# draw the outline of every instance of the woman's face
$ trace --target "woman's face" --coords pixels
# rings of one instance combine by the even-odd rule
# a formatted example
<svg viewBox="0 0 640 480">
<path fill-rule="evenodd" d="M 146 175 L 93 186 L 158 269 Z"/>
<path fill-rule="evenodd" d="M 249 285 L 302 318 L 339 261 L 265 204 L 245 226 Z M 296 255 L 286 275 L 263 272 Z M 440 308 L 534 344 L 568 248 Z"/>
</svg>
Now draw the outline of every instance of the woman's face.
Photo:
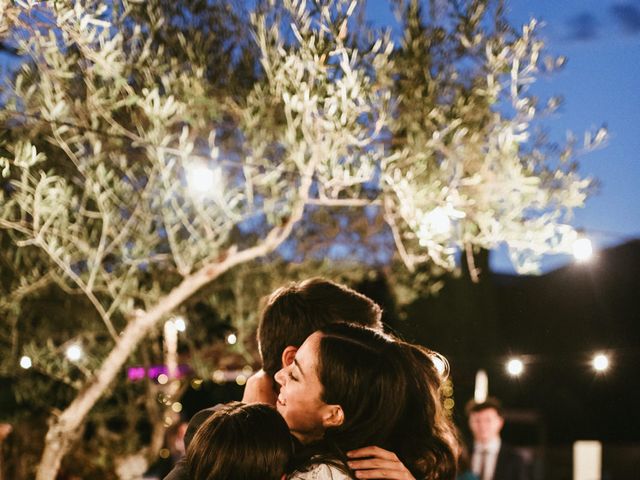
<svg viewBox="0 0 640 480">
<path fill-rule="evenodd" d="M 284 418 L 287 423 L 292 434 L 304 444 L 322 438 L 332 407 L 321 400 L 323 389 L 318 376 L 319 350 L 321 334 L 317 332 L 309 337 L 298 350 L 293 363 L 277 372 L 274 378 L 281 387 L 276 406 L 278 411 Z"/>
</svg>

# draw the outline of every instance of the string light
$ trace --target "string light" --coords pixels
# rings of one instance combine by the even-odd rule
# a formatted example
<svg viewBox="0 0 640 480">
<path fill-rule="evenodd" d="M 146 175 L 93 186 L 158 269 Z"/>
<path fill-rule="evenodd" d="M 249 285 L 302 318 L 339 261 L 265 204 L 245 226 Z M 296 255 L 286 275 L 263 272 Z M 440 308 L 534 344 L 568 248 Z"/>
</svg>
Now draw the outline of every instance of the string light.
<svg viewBox="0 0 640 480">
<path fill-rule="evenodd" d="M 32 364 L 32 362 L 31 358 L 25 355 L 20 358 L 20 362 L 19 363 L 21 368 L 26 369 L 24 370 L 31 368 Z"/>
<path fill-rule="evenodd" d="M 589 260 L 593 257 L 593 248 L 592 243 L 590 239 L 585 237 L 581 237 L 576 240 L 573 244 L 573 254 L 575 259 L 580 262 L 585 262 Z"/>
<path fill-rule="evenodd" d="M 592 360 L 592 365 L 594 369 L 598 372 L 603 372 L 609 369 L 609 359 L 607 355 L 600 353 L 594 356 Z"/>
<path fill-rule="evenodd" d="M 524 368 L 524 364 L 520 359 L 516 358 L 511 358 L 507 363 L 506 367 L 507 371 L 511 376 L 516 377 L 523 373 Z"/>
<path fill-rule="evenodd" d="M 197 162 L 193 162 L 193 163 L 185 167 L 188 187 L 195 195 L 205 195 L 214 192 L 220 187 L 221 181 L 221 173 L 219 169 L 212 169 L 203 163 Z"/>
<path fill-rule="evenodd" d="M 225 382 L 225 376 L 224 371 L 220 370 L 215 370 L 212 376 L 212 380 L 216 383 L 220 384 Z"/>
<path fill-rule="evenodd" d="M 78 362 L 83 357 L 84 353 L 82 347 L 78 344 L 74 344 L 69 346 L 66 350 L 65 354 L 68 360 L 74 362 Z"/>
<path fill-rule="evenodd" d="M 226 340 L 228 344 L 233 345 L 237 343 L 237 336 L 233 333 L 232 333 L 227 336 Z"/>
</svg>

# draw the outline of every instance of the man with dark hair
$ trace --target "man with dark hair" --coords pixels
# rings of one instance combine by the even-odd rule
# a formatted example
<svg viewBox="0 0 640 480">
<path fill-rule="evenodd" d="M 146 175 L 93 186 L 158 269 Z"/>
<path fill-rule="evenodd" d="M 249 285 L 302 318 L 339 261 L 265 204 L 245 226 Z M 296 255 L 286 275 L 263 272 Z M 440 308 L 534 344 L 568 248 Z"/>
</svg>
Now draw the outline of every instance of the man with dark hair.
<svg viewBox="0 0 640 480">
<path fill-rule="evenodd" d="M 295 282 L 276 290 L 267 298 L 258 331 L 258 337 L 264 372 L 271 376 L 282 368 L 282 354 L 288 345 L 299 347 L 310 334 L 322 327 L 337 322 L 347 322 L 382 330 L 381 308 L 369 298 L 342 285 L 319 278 L 313 278 L 300 282 Z"/>
<path fill-rule="evenodd" d="M 258 328 L 258 341 L 263 369 L 247 381 L 243 402 L 261 402 L 276 404 L 277 388 L 273 378 L 277 371 L 291 363 L 297 350 L 308 336 L 322 327 L 339 322 L 347 322 L 382 330 L 382 310 L 377 304 L 367 297 L 345 286 L 317 277 L 298 282 L 293 282 L 276 290 L 265 299 Z"/>
<path fill-rule="evenodd" d="M 474 442 L 471 460 L 471 470 L 477 475 L 479 480 L 528 480 L 526 465 L 522 457 L 512 448 L 502 443 L 500 433 L 504 424 L 504 419 L 500 402 L 496 398 L 489 397 L 484 402 L 478 403 L 472 401 L 467 404 L 466 411 L 469 421 L 469 426 L 473 436 Z"/>
<path fill-rule="evenodd" d="M 258 341 L 263 368 L 247 381 L 242 401 L 246 403 L 267 403 L 275 406 L 278 386 L 273 377 L 278 370 L 291 364 L 298 349 L 307 337 L 320 328 L 333 323 L 348 322 L 382 330 L 382 309 L 369 298 L 345 286 L 320 278 L 314 278 L 299 282 L 294 282 L 273 292 L 265 301 L 258 329 Z M 367 447 L 348 454 L 353 460 L 352 468 L 359 471 L 359 478 L 386 478 L 402 480 L 416 480 L 393 453 L 377 447 Z M 215 411 L 216 406 L 197 413 L 190 421 L 185 440 L 187 446 L 200 425 Z M 164 480 L 187 480 L 189 475 L 182 460 Z"/>
</svg>

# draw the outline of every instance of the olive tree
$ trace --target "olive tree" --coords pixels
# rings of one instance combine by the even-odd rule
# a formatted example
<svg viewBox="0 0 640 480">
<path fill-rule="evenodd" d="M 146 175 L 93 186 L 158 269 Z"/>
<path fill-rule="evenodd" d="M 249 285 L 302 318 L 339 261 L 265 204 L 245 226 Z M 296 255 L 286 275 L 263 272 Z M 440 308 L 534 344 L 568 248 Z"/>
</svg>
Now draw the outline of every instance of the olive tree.
<svg viewBox="0 0 640 480">
<path fill-rule="evenodd" d="M 418 1 L 394 3 L 400 14 L 401 39 L 394 44 L 391 33 L 370 28 L 362 20 L 363 5 L 345 0 L 258 2 L 253 11 L 245 11 L 241 2 L 77 1 L 0 0 L 0 41 L 20 56 L 15 71 L 3 77 L 0 231 L 14 273 L 3 292 L 2 308 L 13 309 L 40 288 L 51 284 L 87 300 L 94 329 L 105 337 L 91 367 L 82 369 L 77 392 L 64 408 L 52 414 L 36 479 L 52 480 L 88 414 L 143 339 L 191 297 L 235 267 L 266 258 L 313 226 L 313 238 L 323 242 L 323 222 L 311 222 L 313 216 L 349 211 L 342 219 L 364 218 L 380 227 L 410 271 L 423 263 L 453 270 L 456 252 L 507 244 L 517 267 L 531 271 L 542 254 L 566 251 L 577 234 L 569 222 L 572 210 L 583 205 L 592 182 L 578 175 L 571 145 L 556 148 L 535 132 L 539 114 L 555 106 L 555 98 L 546 103 L 529 94 L 530 83 L 562 61 L 544 55 L 535 20 L 517 30 L 505 23 L 501 3 L 482 0 L 435 2 L 425 9 Z M 586 146 L 604 139 L 600 130 Z M 13 330 L 21 327 L 14 314 Z"/>
</svg>

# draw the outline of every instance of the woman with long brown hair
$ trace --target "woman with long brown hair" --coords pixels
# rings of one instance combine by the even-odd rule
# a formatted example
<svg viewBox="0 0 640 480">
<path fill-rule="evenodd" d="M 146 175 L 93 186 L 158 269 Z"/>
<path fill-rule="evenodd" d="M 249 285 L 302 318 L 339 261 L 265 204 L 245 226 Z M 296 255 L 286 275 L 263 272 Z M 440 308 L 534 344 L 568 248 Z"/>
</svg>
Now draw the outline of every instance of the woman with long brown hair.
<svg viewBox="0 0 640 480">
<path fill-rule="evenodd" d="M 275 374 L 281 387 L 276 408 L 285 419 L 291 432 L 303 446 L 296 451 L 293 466 L 295 472 L 287 478 L 299 480 L 340 480 L 355 477 L 345 452 L 370 445 L 377 445 L 396 454 L 416 479 L 453 480 L 455 476 L 455 436 L 441 406 L 440 391 L 441 379 L 433 363 L 434 352 L 367 328 L 346 324 L 339 324 L 326 327 L 312 334 L 297 351 L 294 363 Z M 398 478 L 409 478 L 406 471 L 398 473 Z"/>
</svg>

